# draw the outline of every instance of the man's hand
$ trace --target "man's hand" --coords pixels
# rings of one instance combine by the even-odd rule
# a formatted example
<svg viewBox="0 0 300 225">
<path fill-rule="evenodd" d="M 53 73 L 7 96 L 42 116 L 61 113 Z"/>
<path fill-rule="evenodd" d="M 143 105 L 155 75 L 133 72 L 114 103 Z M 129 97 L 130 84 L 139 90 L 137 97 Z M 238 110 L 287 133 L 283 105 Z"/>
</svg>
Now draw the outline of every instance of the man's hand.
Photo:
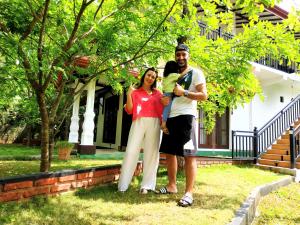
<svg viewBox="0 0 300 225">
<path fill-rule="evenodd" d="M 182 86 L 176 83 L 176 85 L 174 89 L 173 90 L 174 94 L 177 96 L 183 96 L 184 95 L 184 91 L 185 91 Z"/>
<path fill-rule="evenodd" d="M 163 106 L 167 106 L 170 102 L 171 101 L 170 97 L 166 96 L 165 96 L 161 98 L 161 102 Z"/>
</svg>

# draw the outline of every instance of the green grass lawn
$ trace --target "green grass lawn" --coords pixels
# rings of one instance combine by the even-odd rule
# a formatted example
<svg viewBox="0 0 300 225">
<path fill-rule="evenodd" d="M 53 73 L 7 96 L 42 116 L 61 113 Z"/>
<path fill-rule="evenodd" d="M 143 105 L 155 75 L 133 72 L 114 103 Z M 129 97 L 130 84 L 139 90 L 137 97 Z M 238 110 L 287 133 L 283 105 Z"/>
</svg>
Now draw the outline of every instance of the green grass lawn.
<svg viewBox="0 0 300 225">
<path fill-rule="evenodd" d="M 43 198 L 39 197 L 25 202 L 13 202 L 0 205 L 0 224 L 7 225 L 31 224 L 58 225 L 62 224 L 85 225 L 91 225 L 108 224 L 112 225 L 123 224 L 170 224 L 174 225 L 178 224 L 193 225 L 223 225 L 229 223 L 234 216 L 236 211 L 247 197 L 253 188 L 257 186 L 275 181 L 284 177 L 283 175 L 277 174 L 251 167 L 243 167 L 224 165 L 218 165 L 207 168 L 198 168 L 198 172 L 194 195 L 195 201 L 193 206 L 189 208 L 182 208 L 177 206 L 176 203 L 180 198 L 183 192 L 185 180 L 183 176 L 179 176 L 178 183 L 178 187 L 179 193 L 172 195 L 159 195 L 152 193 L 145 195 L 138 194 L 139 185 L 141 181 L 140 177 L 135 179 L 132 183 L 131 188 L 124 194 L 116 192 L 117 188 L 117 184 L 113 184 L 86 190 L 81 189 L 75 192 L 66 194 L 53 198 Z M 158 188 L 166 184 L 167 180 L 165 169 L 160 169 L 157 184 Z"/>
<path fill-rule="evenodd" d="M 0 178 L 4 178 L 14 176 L 37 173 L 39 172 L 40 162 L 39 160 L 23 161 L 19 161 L 10 160 L 8 161 L 0 160 Z M 121 160 L 105 160 L 97 159 L 99 160 L 89 159 L 81 159 L 72 157 L 71 159 L 67 161 L 55 160 L 52 162 L 50 171 L 57 171 L 65 169 L 78 169 L 92 167 L 102 166 L 106 165 L 119 164 L 121 163 Z"/>
<path fill-rule="evenodd" d="M 40 155 L 40 147 L 29 147 L 19 144 L 21 145 L 13 144 L 0 144 L 0 158 L 3 157 L 7 157 L 26 156 L 36 156 Z M 56 154 L 58 153 L 56 152 L 55 152 Z"/>
<path fill-rule="evenodd" d="M 0 178 L 4 178 L 14 176 L 37 173 L 39 172 L 40 162 L 39 160 L 33 160 L 28 157 L 40 156 L 40 147 L 28 147 L 21 145 L 9 144 L 5 145 L 0 143 Z M 57 149 L 54 153 L 54 159 L 50 171 L 57 171 L 65 169 L 77 169 L 116 164 L 120 164 L 122 160 L 120 158 L 116 159 L 111 158 L 107 157 L 103 159 L 82 159 L 75 156 L 71 156 L 71 159 L 67 161 L 62 161 L 57 159 Z M 25 159 L 31 159 L 29 160 L 22 160 Z M 12 160 L 16 158 L 18 160 Z"/>
<path fill-rule="evenodd" d="M 264 224 L 273 225 L 300 225 L 300 183 L 294 183 L 289 185 L 271 193 L 263 198 L 259 204 L 258 208 L 258 212 L 259 216 L 254 220 L 253 225 L 266 225 Z"/>
</svg>

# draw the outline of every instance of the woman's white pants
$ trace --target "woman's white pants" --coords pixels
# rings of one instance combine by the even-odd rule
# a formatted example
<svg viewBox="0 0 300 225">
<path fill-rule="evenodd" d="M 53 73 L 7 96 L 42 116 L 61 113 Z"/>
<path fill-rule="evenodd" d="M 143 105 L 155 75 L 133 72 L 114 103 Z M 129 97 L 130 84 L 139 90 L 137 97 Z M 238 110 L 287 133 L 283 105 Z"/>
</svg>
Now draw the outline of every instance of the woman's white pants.
<svg viewBox="0 0 300 225">
<path fill-rule="evenodd" d="M 126 151 L 123 161 L 118 186 L 118 191 L 126 191 L 128 187 L 131 182 L 134 172 L 136 168 L 141 148 L 143 148 L 144 152 L 143 163 L 143 179 L 141 184 L 141 188 L 155 190 L 156 182 L 156 177 L 159 160 L 160 121 L 158 118 L 147 117 L 143 117 L 135 120 L 132 124 L 130 129 Z"/>
</svg>

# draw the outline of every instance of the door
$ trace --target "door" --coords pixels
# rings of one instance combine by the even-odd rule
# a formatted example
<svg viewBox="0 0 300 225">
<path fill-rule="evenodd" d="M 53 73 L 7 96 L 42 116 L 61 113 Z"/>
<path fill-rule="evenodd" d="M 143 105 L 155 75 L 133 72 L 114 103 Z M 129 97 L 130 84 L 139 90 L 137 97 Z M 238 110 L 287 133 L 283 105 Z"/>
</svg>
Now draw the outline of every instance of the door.
<svg viewBox="0 0 300 225">
<path fill-rule="evenodd" d="M 115 142 L 116 137 L 117 117 L 118 110 L 119 104 L 119 96 L 115 95 L 113 95 L 105 100 L 104 120 L 103 135 L 103 142 L 106 143 L 110 143 L 114 144 Z"/>
<path fill-rule="evenodd" d="M 222 149 L 228 149 L 229 147 L 229 109 L 226 110 L 224 114 L 220 117 L 216 115 L 216 124 L 211 134 L 207 134 L 205 130 L 203 120 L 205 116 L 205 113 L 200 108 L 199 113 L 199 126 L 198 147 L 201 148 Z"/>
</svg>

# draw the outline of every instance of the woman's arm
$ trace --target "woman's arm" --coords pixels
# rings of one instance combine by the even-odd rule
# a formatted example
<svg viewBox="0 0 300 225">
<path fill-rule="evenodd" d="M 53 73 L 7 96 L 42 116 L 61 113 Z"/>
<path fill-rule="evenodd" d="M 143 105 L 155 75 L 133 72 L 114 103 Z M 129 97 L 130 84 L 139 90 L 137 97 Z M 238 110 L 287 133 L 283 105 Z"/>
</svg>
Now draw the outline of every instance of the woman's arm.
<svg viewBox="0 0 300 225">
<path fill-rule="evenodd" d="M 127 93 L 127 100 L 125 105 L 125 109 L 128 114 L 131 114 L 132 113 L 133 105 L 132 97 L 132 93 L 135 89 L 131 86 L 130 86 Z"/>
</svg>

